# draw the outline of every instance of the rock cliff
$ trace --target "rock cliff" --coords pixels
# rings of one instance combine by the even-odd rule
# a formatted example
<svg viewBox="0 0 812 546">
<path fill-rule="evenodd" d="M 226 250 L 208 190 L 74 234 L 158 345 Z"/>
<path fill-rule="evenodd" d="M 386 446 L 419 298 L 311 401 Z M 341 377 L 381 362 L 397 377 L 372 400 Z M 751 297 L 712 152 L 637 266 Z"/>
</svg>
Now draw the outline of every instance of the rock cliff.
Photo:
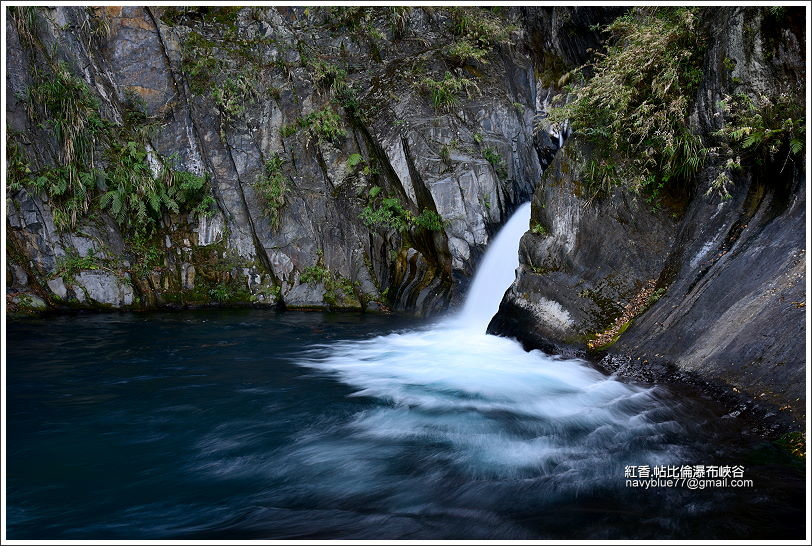
<svg viewBox="0 0 812 546">
<path fill-rule="evenodd" d="M 529 348 L 587 355 L 608 370 L 647 381 L 678 378 L 699 383 L 741 410 L 753 406 L 744 399 L 757 400 L 765 414 L 786 413 L 799 422 L 805 418 L 805 275 L 806 167 L 802 154 L 793 154 L 786 144 L 775 144 L 774 155 L 756 156 L 753 145 L 739 149 L 735 161 L 724 153 L 725 128 L 737 123 L 730 112 L 730 101 L 751 101 L 759 106 L 758 119 L 765 119 L 786 92 L 802 105 L 804 72 L 804 13 L 763 9 L 725 8 L 703 13 L 708 42 L 702 62 L 702 77 L 692 101 L 689 123 L 708 148 L 708 158 L 689 187 L 675 188 L 653 205 L 646 195 L 619 184 L 599 196 L 587 190 L 586 181 L 596 153 L 592 144 L 576 134 L 559 152 L 534 193 L 532 209 L 534 228 L 522 238 L 518 274 L 489 327 L 491 332 L 516 337 Z M 758 126 L 752 121 L 741 132 L 757 136 Z"/>
<path fill-rule="evenodd" d="M 532 199 L 532 221 L 520 247 L 520 268 L 488 331 L 518 338 L 526 347 L 588 356 L 607 369 L 645 380 L 681 377 L 726 396 L 736 394 L 802 421 L 805 402 L 805 163 L 797 141 L 806 72 L 802 8 L 600 8 L 412 8 L 12 7 L 7 18 L 7 300 L 10 309 L 113 308 L 145 309 L 181 306 L 243 304 L 300 308 L 394 309 L 429 315 L 457 304 L 489 239 L 519 203 Z M 595 140 L 612 139 L 618 147 L 638 126 L 605 129 L 621 118 L 608 113 L 605 126 L 582 130 L 567 123 L 554 123 L 554 105 L 576 104 L 579 91 L 601 76 L 610 60 L 641 19 L 653 17 L 676 38 L 669 47 L 687 48 L 655 92 L 680 114 L 676 133 L 685 149 L 654 138 L 617 166 Z M 653 50 L 625 60 L 629 73 L 650 69 Z M 650 174 L 668 161 L 696 167 L 672 177 Z M 619 34 L 608 55 L 593 55 L 607 44 L 607 24 Z M 616 174 L 635 167 L 638 184 Z M 665 110 L 648 107 L 654 124 Z M 687 42 L 673 29 L 690 29 Z M 645 40 L 671 39 L 649 32 Z"/>
<path fill-rule="evenodd" d="M 516 10 L 385 8 L 53 8 L 17 8 L 8 19 L 8 108 L 11 173 L 8 195 L 8 287 L 13 305 L 133 308 L 250 302 L 298 308 L 397 309 L 427 314 L 444 309 L 461 294 L 489 238 L 518 204 L 527 201 L 557 145 L 546 133 L 534 134 L 533 119 L 548 92 L 534 68 L 524 26 L 527 15 Z M 68 88 L 102 128 L 92 133 L 94 170 L 73 167 L 65 150 L 94 127 L 78 127 L 63 103 L 48 104 L 49 79 Z M 189 183 L 205 178 L 207 196 L 191 199 L 203 212 L 169 202 L 146 210 L 147 228 L 130 225 L 140 200 L 152 205 L 147 187 L 164 181 L 166 171 Z M 136 181 L 116 179 L 114 164 L 147 174 Z M 72 191 L 90 197 L 78 207 L 65 196 Z M 71 176 L 82 181 L 85 173 L 91 183 L 74 191 Z M 116 191 L 133 196 L 117 210 Z"/>
</svg>

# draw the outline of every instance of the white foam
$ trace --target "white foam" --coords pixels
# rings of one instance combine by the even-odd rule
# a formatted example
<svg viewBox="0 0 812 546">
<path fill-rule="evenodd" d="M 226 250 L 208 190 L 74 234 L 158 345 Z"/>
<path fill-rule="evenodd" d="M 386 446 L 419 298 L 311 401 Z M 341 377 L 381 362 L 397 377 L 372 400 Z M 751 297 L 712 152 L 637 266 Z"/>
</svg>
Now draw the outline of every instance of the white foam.
<svg viewBox="0 0 812 546">
<path fill-rule="evenodd" d="M 651 390 L 622 383 L 587 366 L 583 360 L 554 357 L 539 351 L 526 352 L 516 341 L 485 334 L 484 330 L 514 276 L 519 239 L 528 227 L 529 205 L 522 206 L 494 240 L 473 283 L 467 303 L 460 314 L 423 329 L 315 347 L 301 365 L 321 371 L 355 388 L 354 395 L 378 399 L 378 407 L 354 415 L 345 430 L 329 432 L 318 440 L 336 472 L 344 466 L 340 458 L 347 448 L 336 446 L 335 433 L 342 437 L 342 447 L 347 435 L 366 447 L 358 452 L 363 459 L 387 446 L 400 456 L 404 443 L 435 447 L 434 456 L 472 476 L 562 475 L 578 470 L 581 481 L 619 453 L 630 454 L 629 446 L 669 432 L 676 426 L 672 421 L 658 422 L 657 416 L 663 405 Z M 649 446 L 655 451 L 640 460 L 665 460 L 663 446 Z M 309 461 L 317 450 L 311 438 L 301 442 Z"/>
</svg>

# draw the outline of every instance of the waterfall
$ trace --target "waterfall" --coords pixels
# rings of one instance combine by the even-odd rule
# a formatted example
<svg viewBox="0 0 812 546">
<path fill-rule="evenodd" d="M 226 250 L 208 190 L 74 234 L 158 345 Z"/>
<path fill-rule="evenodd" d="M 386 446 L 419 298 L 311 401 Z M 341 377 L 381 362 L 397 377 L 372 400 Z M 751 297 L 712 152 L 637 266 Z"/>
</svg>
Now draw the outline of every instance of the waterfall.
<svg viewBox="0 0 812 546">
<path fill-rule="evenodd" d="M 478 330 L 484 332 L 489 322 L 498 310 L 502 297 L 515 278 L 515 271 L 519 265 L 518 253 L 519 239 L 528 230 L 531 212 L 529 202 L 519 207 L 489 245 L 473 280 L 462 311 L 458 319 L 459 326 Z"/>
<path fill-rule="evenodd" d="M 346 424 L 320 434 L 311 435 L 286 456 L 286 460 L 297 461 L 312 458 L 323 465 L 339 490 L 358 481 L 353 460 L 364 459 L 364 482 L 385 483 L 391 478 L 373 474 L 378 462 L 413 458 L 409 445 L 433 446 L 422 456 L 429 460 L 442 461 L 460 475 L 506 478 L 544 476 L 555 490 L 598 486 L 605 477 L 622 475 L 622 461 L 665 461 L 677 451 L 673 447 L 639 439 L 660 438 L 675 427 L 650 389 L 627 385 L 591 369 L 582 360 L 553 357 L 536 350 L 528 352 L 515 340 L 486 334 L 485 329 L 515 275 L 520 237 L 529 228 L 530 204 L 522 204 L 490 244 L 476 274 L 461 313 L 418 329 L 400 331 L 364 340 L 339 341 L 311 347 L 306 358 L 297 360 L 298 364 L 324 373 L 353 388 L 355 396 L 377 401 L 377 408 L 361 411 Z M 305 465 L 300 472 L 312 476 L 313 467 Z M 570 484 L 571 476 L 578 476 L 577 484 Z M 402 490 L 422 489 L 411 485 Z"/>
</svg>

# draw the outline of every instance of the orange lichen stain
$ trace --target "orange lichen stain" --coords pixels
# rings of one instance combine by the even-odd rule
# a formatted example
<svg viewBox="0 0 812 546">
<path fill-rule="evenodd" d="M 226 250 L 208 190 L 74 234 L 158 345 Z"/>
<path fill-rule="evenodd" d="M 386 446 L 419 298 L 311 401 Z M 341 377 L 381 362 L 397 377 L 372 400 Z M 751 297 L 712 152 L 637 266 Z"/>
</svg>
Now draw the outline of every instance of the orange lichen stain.
<svg viewBox="0 0 812 546">
<path fill-rule="evenodd" d="M 121 17 L 122 9 L 124 9 L 120 6 L 104 6 L 103 9 L 105 14 L 109 17 L 114 17 L 116 18 Z"/>
<path fill-rule="evenodd" d="M 136 94 L 142 98 L 146 99 L 159 93 L 159 91 L 155 89 L 141 86 L 129 86 L 126 88 Z"/>
<path fill-rule="evenodd" d="M 155 28 L 151 21 L 147 20 L 146 18 L 134 17 L 128 18 L 121 18 L 120 23 L 122 27 L 135 28 L 139 28 L 144 30 L 153 31 L 155 30 Z"/>
<path fill-rule="evenodd" d="M 587 342 L 588 348 L 594 350 L 607 346 L 615 342 L 628 326 L 635 317 L 647 308 L 649 298 L 654 292 L 656 280 L 652 279 L 645 283 L 643 287 L 624 307 L 622 315 L 617 318 L 608 329 L 598 334 L 591 340 Z"/>
</svg>

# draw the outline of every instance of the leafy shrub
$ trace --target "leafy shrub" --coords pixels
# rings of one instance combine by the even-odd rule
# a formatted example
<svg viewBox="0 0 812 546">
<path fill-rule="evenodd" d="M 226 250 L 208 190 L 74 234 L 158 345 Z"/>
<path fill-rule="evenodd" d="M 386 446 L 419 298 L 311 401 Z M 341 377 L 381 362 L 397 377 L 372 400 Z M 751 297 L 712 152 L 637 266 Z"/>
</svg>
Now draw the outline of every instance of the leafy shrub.
<svg viewBox="0 0 812 546">
<path fill-rule="evenodd" d="M 451 30 L 453 34 L 466 40 L 470 43 L 479 48 L 489 49 L 499 43 L 505 43 L 509 41 L 513 27 L 508 25 L 496 15 L 489 11 L 478 9 L 457 7 L 450 8 L 451 20 Z"/>
<path fill-rule="evenodd" d="M 439 155 L 441 159 L 445 164 L 450 165 L 451 163 L 451 148 L 445 145 L 440 148 Z"/>
<path fill-rule="evenodd" d="M 348 158 L 346 164 L 349 169 L 354 169 L 360 164 L 364 162 L 364 159 L 362 155 L 358 153 L 352 153 Z"/>
<path fill-rule="evenodd" d="M 798 156 L 802 155 L 805 143 L 805 122 L 802 105 L 797 98 L 783 92 L 773 99 L 760 94 L 755 100 L 740 92 L 733 97 L 725 96 L 720 105 L 726 121 L 725 126 L 714 134 L 729 143 L 738 151 L 757 157 L 774 160 L 781 149 L 787 149 L 788 153 Z"/>
<path fill-rule="evenodd" d="M 280 136 L 283 138 L 287 138 L 297 133 L 300 128 L 297 123 L 290 123 L 292 124 L 283 125 L 280 129 Z"/>
<path fill-rule="evenodd" d="M 33 174 L 22 183 L 37 193 L 48 195 L 57 228 L 66 229 L 75 226 L 78 218 L 88 211 L 97 183 L 99 171 L 93 167 L 96 147 L 106 139 L 110 124 L 99 115 L 100 104 L 85 81 L 71 74 L 64 63 L 54 65 L 52 73 L 34 72 L 34 82 L 28 90 L 27 98 L 29 115 L 32 121 L 45 120 L 39 123 L 39 127 L 49 130 L 61 147 L 57 165 Z"/>
<path fill-rule="evenodd" d="M 467 40 L 463 39 L 453 43 L 447 47 L 444 52 L 455 64 L 462 65 L 468 62 L 477 62 L 484 63 L 489 52 L 489 49 L 480 47 Z"/>
<path fill-rule="evenodd" d="M 232 295 L 227 285 L 216 285 L 209 290 L 209 294 L 211 298 L 221 303 L 222 303 L 230 299 Z"/>
<path fill-rule="evenodd" d="M 502 157 L 495 149 L 488 147 L 483 150 L 483 156 L 492 166 L 498 177 L 503 179 L 507 177 L 508 173 L 507 168 Z"/>
<path fill-rule="evenodd" d="M 256 96 L 257 90 L 256 91 L 257 83 L 246 71 L 227 78 L 219 85 L 213 89 L 211 95 L 221 114 L 227 121 L 233 121 L 243 114 L 248 104 L 253 101 Z"/>
<path fill-rule="evenodd" d="M 439 231 L 443 229 L 444 223 L 441 216 L 437 212 L 424 209 L 416 216 L 402 205 L 399 199 L 392 197 L 385 197 L 379 200 L 376 199 L 381 191 L 381 187 L 375 186 L 369 191 L 369 202 L 362 210 L 359 216 L 365 226 L 369 228 L 380 227 L 391 229 L 401 232 L 405 232 L 415 227 L 423 228 L 430 231 Z"/>
<path fill-rule="evenodd" d="M 346 136 L 346 132 L 341 125 L 341 120 L 337 113 L 328 107 L 314 112 L 307 116 L 306 121 L 307 126 L 311 128 L 319 141 L 327 141 L 334 142 Z"/>
<path fill-rule="evenodd" d="M 36 26 L 39 15 L 38 11 L 40 8 L 33 6 L 8 6 L 8 14 L 14 23 L 21 41 L 29 45 L 29 47 L 34 47 L 39 41 L 36 31 Z"/>
<path fill-rule="evenodd" d="M 97 140 L 108 124 L 99 115 L 99 101 L 92 93 L 87 83 L 83 80 L 70 74 L 65 64 L 58 64 L 52 74 L 48 75 L 39 73 L 34 76 L 37 82 L 29 88 L 28 100 L 30 105 L 38 110 L 39 118 L 46 120 L 39 125 L 49 127 L 61 146 L 61 159 L 66 165 L 78 161 L 92 164 L 94 151 Z"/>
<path fill-rule="evenodd" d="M 312 68 L 314 72 L 314 80 L 317 86 L 328 91 L 338 90 L 347 86 L 347 72 L 343 69 L 331 64 L 320 61 L 312 62 Z"/>
<path fill-rule="evenodd" d="M 165 249 L 162 238 L 157 234 L 153 234 L 135 233 L 126 239 L 126 246 L 130 249 L 133 260 L 131 268 L 132 274 L 140 279 L 146 279 L 152 272 L 160 269 L 164 266 L 165 254 Z"/>
<path fill-rule="evenodd" d="M 283 126 L 280 130 L 280 135 L 284 138 L 291 136 L 299 131 L 303 129 L 309 129 L 316 138 L 318 142 L 335 142 L 345 137 L 347 132 L 343 129 L 340 116 L 329 106 L 320 110 L 313 112 L 306 116 L 298 118 L 295 123 Z"/>
<path fill-rule="evenodd" d="M 550 122 L 560 125 L 567 119 L 580 136 L 595 145 L 597 155 L 589 167 L 585 182 L 596 191 L 622 183 L 635 191 L 644 191 L 656 199 L 661 188 L 670 183 L 685 183 L 691 180 L 703 164 L 706 152 L 700 139 L 687 128 L 687 121 L 693 96 L 702 75 L 700 68 L 704 50 L 704 37 L 699 31 L 695 8 L 662 7 L 658 8 L 635 8 L 606 27 L 611 39 L 606 53 L 599 56 L 592 66 L 594 75 L 580 86 L 569 87 L 574 99 L 568 104 L 551 109 Z"/>
<path fill-rule="evenodd" d="M 125 105 L 126 126 L 115 126 L 101 117 L 99 101 L 82 79 L 70 74 L 65 64 L 55 64 L 50 75 L 37 72 L 28 93 L 29 116 L 33 119 L 47 119 L 40 126 L 51 131 L 61 148 L 56 164 L 29 174 L 21 183 L 36 193 L 48 197 L 55 224 L 60 231 L 75 228 L 79 219 L 89 213 L 99 192 L 98 207 L 108 210 L 120 225 L 138 231 L 150 231 L 165 212 L 209 213 L 214 203 L 205 178 L 169 167 L 167 160 L 156 155 L 151 160 L 158 173 L 153 173 L 145 146 L 141 141 L 145 136 L 143 129 L 150 121 L 131 95 Z M 105 150 L 104 167 L 96 156 L 96 150 Z"/>
<path fill-rule="evenodd" d="M 414 224 L 429 231 L 441 231 L 444 227 L 444 222 L 441 216 L 437 212 L 426 209 L 424 209 L 420 214 L 414 217 Z"/>
<path fill-rule="evenodd" d="M 409 18 L 413 9 L 411 6 L 394 6 L 388 8 L 388 16 L 394 39 L 405 37 L 408 27 Z"/>
<path fill-rule="evenodd" d="M 372 8 L 360 6 L 334 6 L 327 8 L 326 12 L 328 25 L 332 29 L 337 30 L 342 28 L 346 28 L 353 31 L 356 31 L 362 28 L 371 20 L 373 13 Z"/>
<path fill-rule="evenodd" d="M 93 169 L 89 170 L 81 170 L 74 164 L 44 169 L 34 174 L 25 181 L 25 185 L 36 194 L 48 196 L 55 226 L 60 230 L 67 230 L 76 226 L 78 220 L 88 212 L 95 191 L 103 175 L 103 171 Z"/>
<path fill-rule="evenodd" d="M 164 214 L 168 212 L 177 213 L 184 211 L 200 214 L 209 214 L 214 202 L 208 191 L 206 179 L 188 172 L 175 170 L 162 163 L 158 175 L 154 174 L 149 163 L 148 153 L 144 146 L 132 141 L 121 144 L 113 144 L 109 150 L 110 170 L 105 173 L 105 182 L 108 188 L 101 196 L 99 204 L 102 209 L 107 209 L 119 225 L 128 227 L 137 232 L 149 232 L 154 229 Z M 161 161 L 155 156 L 154 161 Z"/>
<path fill-rule="evenodd" d="M 314 266 L 305 267 L 302 272 L 300 278 L 300 282 L 305 283 L 322 283 L 326 280 L 330 273 L 328 269 L 322 265 L 316 265 Z"/>
<path fill-rule="evenodd" d="M 56 262 L 55 269 L 51 276 L 53 278 L 62 277 L 65 282 L 70 283 L 75 282 L 75 275 L 83 271 L 97 270 L 102 267 L 93 249 L 90 249 L 87 255 L 83 257 L 78 254 L 75 249 L 68 248 L 65 255 L 56 258 Z"/>
<path fill-rule="evenodd" d="M 365 226 L 370 228 L 378 226 L 383 227 L 401 232 L 407 231 L 410 227 L 411 213 L 405 209 L 397 198 L 384 198 L 377 206 L 370 204 L 364 207 L 360 213 L 360 217 Z"/>
<path fill-rule="evenodd" d="M 276 153 L 265 163 L 263 171 L 258 177 L 255 183 L 255 187 L 265 203 L 265 211 L 269 218 L 274 229 L 278 229 L 281 221 L 281 216 L 280 212 L 286 201 L 285 196 L 289 190 L 287 177 L 282 172 L 282 167 L 286 161 Z"/>
<path fill-rule="evenodd" d="M 538 222 L 533 222 L 530 228 L 531 233 L 538 235 L 545 236 L 549 234 L 549 230 L 545 226 Z"/>
<path fill-rule="evenodd" d="M 454 76 L 450 72 L 446 72 L 442 80 L 437 80 L 427 77 L 423 78 L 420 85 L 423 90 L 430 98 L 435 109 L 447 109 L 454 105 L 458 100 L 459 95 L 464 91 L 469 98 L 473 89 L 479 93 L 479 87 L 471 80 L 467 78 Z"/>
<path fill-rule="evenodd" d="M 9 129 L 6 141 L 6 191 L 7 197 L 9 197 L 22 189 L 26 180 L 32 172 L 30 166 L 15 137 Z"/>
<path fill-rule="evenodd" d="M 322 300 L 329 305 L 334 306 L 346 304 L 354 293 L 354 290 L 357 284 L 346 278 L 334 273 L 328 268 L 322 264 L 320 255 L 318 264 L 313 266 L 305 267 L 300 276 L 300 282 L 305 283 L 322 284 L 325 289 L 325 293 Z"/>
</svg>

